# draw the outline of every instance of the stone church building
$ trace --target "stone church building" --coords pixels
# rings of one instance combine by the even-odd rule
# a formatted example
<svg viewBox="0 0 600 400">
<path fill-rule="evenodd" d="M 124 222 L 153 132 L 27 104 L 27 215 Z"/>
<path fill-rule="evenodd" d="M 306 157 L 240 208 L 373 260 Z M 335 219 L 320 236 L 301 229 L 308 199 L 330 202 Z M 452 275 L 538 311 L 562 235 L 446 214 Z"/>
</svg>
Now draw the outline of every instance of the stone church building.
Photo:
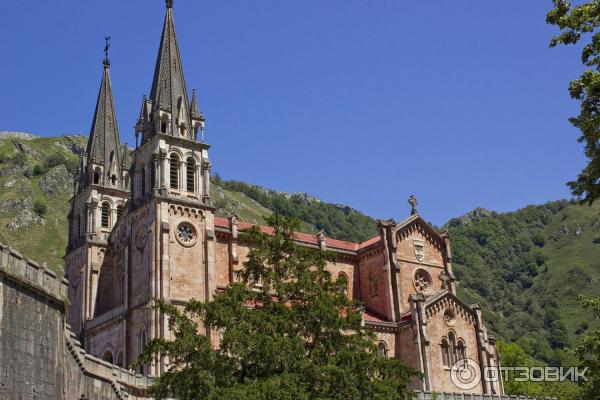
<svg viewBox="0 0 600 400">
<path fill-rule="evenodd" d="M 167 0 L 166 14 L 150 94 L 142 99 L 139 118 L 135 126 L 136 148 L 132 152 L 121 144 L 111 86 L 109 57 L 103 61 L 103 75 L 87 148 L 82 154 L 79 168 L 74 178 L 74 189 L 69 216 L 69 243 L 65 259 L 69 300 L 68 322 L 88 353 L 119 366 L 128 366 L 136 357 L 149 339 L 170 337 L 165 316 L 150 307 L 152 298 L 161 298 L 176 304 L 183 304 L 190 299 L 209 300 L 216 291 L 224 289 L 234 278 L 234 271 L 242 266 L 249 250 L 238 238 L 238 232 L 250 226 L 234 217 L 218 218 L 211 203 L 209 145 L 204 142 L 204 117 L 199 109 L 195 90 L 189 95 L 175 31 L 172 0 Z M 349 282 L 348 295 L 365 303 L 364 322 L 376 332 L 381 356 L 401 359 L 423 373 L 423 379 L 413 383 L 415 390 L 502 394 L 501 383 L 481 383 L 467 390 L 454 386 L 449 369 L 459 359 L 473 359 L 481 367 L 499 368 L 499 359 L 494 338 L 487 332 L 479 306 L 466 304 L 457 297 L 452 265 L 451 243 L 448 235 L 438 233 L 416 212 L 416 202 L 411 198 L 413 207 L 411 215 L 400 222 L 380 221 L 378 236 L 359 244 L 327 238 L 322 232 L 313 235 L 298 233 L 295 238 L 300 245 L 335 253 L 337 261 L 328 265 L 333 275 L 344 274 Z M 143 375 L 160 375 L 166 366 L 160 362 L 140 367 Z M 218 335 L 214 333 L 213 342 L 218 343 Z"/>
</svg>

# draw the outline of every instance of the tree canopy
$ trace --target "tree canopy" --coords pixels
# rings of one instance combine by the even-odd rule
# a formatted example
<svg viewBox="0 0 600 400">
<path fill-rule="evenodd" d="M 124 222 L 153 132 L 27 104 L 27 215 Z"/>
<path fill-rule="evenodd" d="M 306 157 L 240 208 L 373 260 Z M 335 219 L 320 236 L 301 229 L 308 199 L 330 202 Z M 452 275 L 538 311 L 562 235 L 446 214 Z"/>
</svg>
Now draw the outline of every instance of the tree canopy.
<svg viewBox="0 0 600 400">
<path fill-rule="evenodd" d="M 574 195 L 591 204 L 600 197 L 600 32 L 596 31 L 600 24 L 600 1 L 595 1 L 582 2 L 574 6 L 567 0 L 553 0 L 555 6 L 547 15 L 547 22 L 557 26 L 560 30 L 560 34 L 552 38 L 549 46 L 554 47 L 560 44 L 569 45 L 575 44 L 585 37 L 589 39 L 582 49 L 581 58 L 583 64 L 590 69 L 583 72 L 578 79 L 571 81 L 569 91 L 572 98 L 580 101 L 580 115 L 570 118 L 570 122 L 582 132 L 579 141 L 585 144 L 585 154 L 589 161 L 588 165 L 581 171 L 576 180 L 568 183 Z"/>
<path fill-rule="evenodd" d="M 268 220 L 274 231 L 268 235 L 255 227 L 245 232 L 242 239 L 252 246 L 247 261 L 237 273 L 238 280 L 206 302 L 192 300 L 182 308 L 158 300 L 156 306 L 167 315 L 174 340 L 151 340 L 137 361 L 148 364 L 160 356 L 168 357 L 168 370 L 158 378 L 151 394 L 161 399 L 170 396 L 182 399 L 291 400 L 304 399 L 408 399 L 413 396 L 407 385 L 418 373 L 397 359 L 386 358 L 378 353 L 374 333 L 362 323 L 362 305 L 347 298 L 347 277 L 332 277 L 325 267 L 334 260 L 329 253 L 298 246 L 293 239 L 298 222 L 275 214 Z M 212 344 L 207 331 L 220 334 L 218 346 Z"/>
</svg>

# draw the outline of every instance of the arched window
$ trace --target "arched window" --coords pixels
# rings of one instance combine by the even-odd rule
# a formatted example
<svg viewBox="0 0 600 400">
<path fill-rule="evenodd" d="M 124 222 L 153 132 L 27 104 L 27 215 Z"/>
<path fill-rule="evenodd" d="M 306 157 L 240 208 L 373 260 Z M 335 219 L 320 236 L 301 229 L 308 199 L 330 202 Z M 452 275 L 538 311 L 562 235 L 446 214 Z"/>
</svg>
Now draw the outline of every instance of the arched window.
<svg viewBox="0 0 600 400">
<path fill-rule="evenodd" d="M 187 158 L 186 169 L 186 188 L 187 192 L 194 193 L 195 191 L 195 178 L 196 168 L 195 161 L 193 157 L 189 157 Z"/>
<path fill-rule="evenodd" d="M 344 292 L 347 295 L 349 292 L 349 280 L 347 274 L 343 272 L 339 272 L 338 275 L 338 279 L 339 279 L 345 283 Z"/>
<path fill-rule="evenodd" d="M 108 202 L 103 202 L 101 208 L 101 227 L 106 228 L 110 227 L 109 226 L 110 218 L 110 206 Z"/>
<path fill-rule="evenodd" d="M 124 367 L 123 352 L 124 351 L 119 351 L 118 355 L 117 356 L 117 364 L 120 367 Z"/>
<path fill-rule="evenodd" d="M 113 187 L 116 186 L 117 182 L 117 176 L 113 174 L 111 177 L 111 183 Z"/>
<path fill-rule="evenodd" d="M 101 359 L 112 364 L 113 362 L 113 356 L 110 350 L 106 350 L 103 355 Z"/>
<path fill-rule="evenodd" d="M 380 341 L 378 344 L 378 355 L 385 358 L 388 356 L 388 351 L 386 343 L 384 341 Z"/>
<path fill-rule="evenodd" d="M 123 212 L 124 207 L 123 204 L 118 204 L 116 210 L 116 218 L 118 221 Z"/>
<path fill-rule="evenodd" d="M 458 360 L 462 360 L 467 358 L 466 355 L 466 347 L 463 341 L 464 340 L 458 340 L 457 345 L 457 354 Z"/>
<path fill-rule="evenodd" d="M 179 187 L 178 182 L 179 184 L 179 158 L 176 154 L 172 154 L 170 158 L 170 188 L 174 189 L 178 189 Z"/>
<path fill-rule="evenodd" d="M 96 184 L 100 184 L 101 174 L 100 168 L 98 167 L 94 170 L 93 177 L 93 183 Z"/>
<path fill-rule="evenodd" d="M 444 338 L 441 342 L 441 350 L 442 364 L 447 367 L 451 367 L 450 358 L 450 353 L 448 341 Z"/>
<path fill-rule="evenodd" d="M 141 186 L 140 184 L 141 190 L 141 195 L 144 196 L 146 192 L 146 173 L 145 168 L 142 168 L 140 174 L 140 178 Z"/>
<path fill-rule="evenodd" d="M 124 189 L 127 190 L 129 189 L 129 174 L 125 174 L 124 179 Z"/>
<path fill-rule="evenodd" d="M 456 362 L 457 358 L 456 353 L 456 338 L 454 333 L 450 332 L 448 335 L 450 350 L 449 349 L 450 357 L 450 365 L 452 365 Z"/>
</svg>

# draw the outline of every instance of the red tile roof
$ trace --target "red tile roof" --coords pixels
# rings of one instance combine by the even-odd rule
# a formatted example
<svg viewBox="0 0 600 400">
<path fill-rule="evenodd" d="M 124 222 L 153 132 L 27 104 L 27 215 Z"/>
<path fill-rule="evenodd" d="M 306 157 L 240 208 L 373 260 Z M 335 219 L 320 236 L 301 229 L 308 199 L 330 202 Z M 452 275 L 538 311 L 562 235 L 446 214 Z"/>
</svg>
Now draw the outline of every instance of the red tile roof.
<svg viewBox="0 0 600 400">
<path fill-rule="evenodd" d="M 328 248 L 350 251 L 357 251 L 379 242 L 382 239 L 378 236 L 361 243 L 356 243 L 329 238 L 326 238 L 326 244 Z M 319 243 L 316 235 L 313 235 L 299 232 L 295 232 L 294 234 L 297 241 L 318 246 Z M 224 218 L 215 217 L 215 226 L 228 229 L 230 228 L 228 219 Z M 254 226 L 254 224 L 243 222 L 239 222 L 237 227 L 241 230 Z M 273 233 L 273 228 L 266 226 L 258 225 L 262 232 L 269 233 Z"/>
</svg>

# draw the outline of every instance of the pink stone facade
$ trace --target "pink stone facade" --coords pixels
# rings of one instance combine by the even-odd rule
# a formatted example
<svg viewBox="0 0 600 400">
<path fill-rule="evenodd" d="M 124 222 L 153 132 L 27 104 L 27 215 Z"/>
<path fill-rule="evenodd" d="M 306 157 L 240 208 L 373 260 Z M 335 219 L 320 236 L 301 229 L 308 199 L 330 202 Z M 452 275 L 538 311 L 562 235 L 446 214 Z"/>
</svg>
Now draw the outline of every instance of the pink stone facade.
<svg viewBox="0 0 600 400">
<path fill-rule="evenodd" d="M 136 132 L 141 141 L 132 152 L 121 153 L 122 169 L 117 168 L 108 150 L 94 157 L 83 154 L 69 217 L 69 247 L 65 258 L 70 306 L 67 320 L 89 354 L 125 367 L 134 361 L 146 342 L 154 338 L 171 338 L 164 315 L 151 308 L 151 299 L 157 298 L 180 306 L 191 299 L 206 300 L 231 283 L 247 258 L 250 249 L 238 240 L 239 232 L 251 226 L 235 217 L 217 218 L 210 197 L 210 176 L 209 145 L 198 139 L 205 122 L 197 107 L 195 92 L 189 108 L 174 31 L 172 9 L 168 8 L 151 98 L 144 98 Z M 400 222 L 380 221 L 377 236 L 362 243 L 352 243 L 328 238 L 321 232 L 313 234 L 299 233 L 295 237 L 299 245 L 336 254 L 336 260 L 327 266 L 334 277 L 344 273 L 348 280 L 348 297 L 362 301 L 366 309 L 363 320 L 375 331 L 381 356 L 401 359 L 423 373 L 423 379 L 413 381 L 413 389 L 442 392 L 460 392 L 450 378 L 450 365 L 464 357 L 475 360 L 480 366 L 498 366 L 500 362 L 493 337 L 488 334 L 479 306 L 464 304 L 456 295 L 450 240 L 447 234 L 439 234 L 420 217 L 413 205 L 413 215 Z M 103 117 L 98 113 L 112 104 L 107 61 L 99 100 L 110 97 L 105 108 L 97 107 L 93 133 L 88 151 L 92 154 L 94 141 L 108 145 L 97 135 L 106 135 L 111 124 L 97 125 Z M 139 368 L 143 375 L 160 375 L 165 368 L 164 361 Z M 502 387 L 480 384 L 469 392 L 501 395 Z M 120 148 L 117 131 L 113 151 L 118 153 Z M 218 334 L 212 333 L 213 342 L 218 344 Z M 180 67 L 168 73 L 163 72 L 175 65 Z"/>
</svg>

